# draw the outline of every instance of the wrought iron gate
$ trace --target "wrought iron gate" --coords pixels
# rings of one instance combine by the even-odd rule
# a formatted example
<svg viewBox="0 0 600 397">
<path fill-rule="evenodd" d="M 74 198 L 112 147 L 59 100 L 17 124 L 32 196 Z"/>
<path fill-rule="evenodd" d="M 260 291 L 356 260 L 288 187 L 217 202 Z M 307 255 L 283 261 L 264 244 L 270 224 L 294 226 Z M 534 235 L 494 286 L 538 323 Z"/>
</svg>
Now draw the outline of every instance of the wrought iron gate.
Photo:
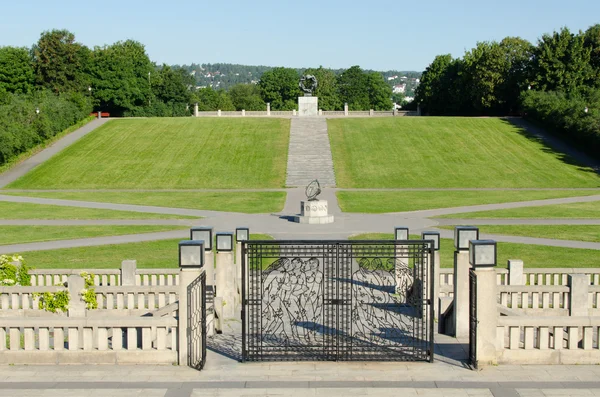
<svg viewBox="0 0 600 397">
<path fill-rule="evenodd" d="M 477 289 L 476 291 L 477 276 L 474 270 L 471 269 L 469 272 L 469 360 L 471 365 L 476 369 L 477 367 L 476 351 L 477 331 Z"/>
<path fill-rule="evenodd" d="M 188 366 L 200 370 L 204 367 L 206 360 L 206 301 L 206 273 L 202 272 L 187 288 L 187 314 L 188 326 L 186 331 L 188 339 Z"/>
<path fill-rule="evenodd" d="M 243 244 L 242 285 L 242 361 L 358 360 L 433 361 L 433 248 L 432 241 L 250 241 Z"/>
</svg>

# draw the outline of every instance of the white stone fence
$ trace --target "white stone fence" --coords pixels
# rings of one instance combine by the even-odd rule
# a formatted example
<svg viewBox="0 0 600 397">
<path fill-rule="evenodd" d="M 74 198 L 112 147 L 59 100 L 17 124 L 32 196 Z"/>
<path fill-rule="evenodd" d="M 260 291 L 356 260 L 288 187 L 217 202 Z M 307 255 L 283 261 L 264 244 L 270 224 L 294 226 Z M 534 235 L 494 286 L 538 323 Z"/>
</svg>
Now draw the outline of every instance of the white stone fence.
<svg viewBox="0 0 600 397">
<path fill-rule="evenodd" d="M 79 318 L 56 317 L 43 319 L 25 318 L 3 318 L 0 327 L 0 364 L 60 364 L 79 363 L 110 364 L 132 364 L 136 363 L 153 364 L 166 364 L 177 363 L 177 333 L 178 321 L 173 317 L 105 317 Z"/>
<path fill-rule="evenodd" d="M 218 110 L 216 111 L 200 111 L 195 114 L 195 117 L 287 117 L 298 117 L 298 113 L 296 110 L 288 111 L 248 111 L 244 110 L 238 111 L 224 111 Z M 376 111 L 372 110 L 368 111 L 327 111 L 319 110 L 318 116 L 327 117 L 391 117 L 416 116 L 418 112 L 410 111 Z"/>
<path fill-rule="evenodd" d="M 497 364 L 515 364 L 519 363 L 536 364 L 600 364 L 600 353 L 598 341 L 598 330 L 600 326 L 600 317 L 531 317 L 503 316 L 498 318 L 497 327 Z"/>
</svg>

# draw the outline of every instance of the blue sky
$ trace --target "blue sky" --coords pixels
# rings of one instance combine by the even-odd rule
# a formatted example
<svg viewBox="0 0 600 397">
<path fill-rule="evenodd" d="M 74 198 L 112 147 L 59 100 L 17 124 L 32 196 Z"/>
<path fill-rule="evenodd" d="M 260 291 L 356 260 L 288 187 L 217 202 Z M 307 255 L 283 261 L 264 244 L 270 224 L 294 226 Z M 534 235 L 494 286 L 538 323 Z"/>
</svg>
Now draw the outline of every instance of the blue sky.
<svg viewBox="0 0 600 397">
<path fill-rule="evenodd" d="M 0 9 L 0 46 L 30 46 L 37 41 L 42 30 L 67 29 L 75 33 L 77 41 L 91 47 L 132 38 L 144 44 L 151 59 L 158 63 L 178 64 L 223 62 L 270 66 L 347 68 L 353 65 L 379 70 L 422 70 L 439 54 L 449 53 L 456 57 L 461 56 L 479 41 L 500 40 L 507 36 L 519 36 L 535 43 L 540 36 L 565 26 L 574 31 L 583 30 L 600 21 L 600 0 L 529 0 L 479 1 L 469 0 L 413 2 L 386 1 L 372 2 L 312 0 L 296 1 L 179 1 L 125 0 L 81 1 L 3 0 Z"/>
</svg>

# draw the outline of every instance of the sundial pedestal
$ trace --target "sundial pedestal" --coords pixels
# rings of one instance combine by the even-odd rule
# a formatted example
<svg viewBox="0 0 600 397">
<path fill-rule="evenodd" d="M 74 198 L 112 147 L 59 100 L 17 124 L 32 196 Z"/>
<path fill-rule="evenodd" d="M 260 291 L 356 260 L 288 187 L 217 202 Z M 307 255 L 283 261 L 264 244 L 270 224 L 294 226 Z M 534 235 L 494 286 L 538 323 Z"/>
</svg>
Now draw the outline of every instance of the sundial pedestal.
<svg viewBox="0 0 600 397">
<path fill-rule="evenodd" d="M 328 204 L 327 200 L 309 200 L 305 201 L 301 201 L 301 208 L 300 215 L 294 217 L 294 221 L 298 223 L 309 224 L 328 224 L 334 222 L 334 216 L 328 214 Z"/>
</svg>

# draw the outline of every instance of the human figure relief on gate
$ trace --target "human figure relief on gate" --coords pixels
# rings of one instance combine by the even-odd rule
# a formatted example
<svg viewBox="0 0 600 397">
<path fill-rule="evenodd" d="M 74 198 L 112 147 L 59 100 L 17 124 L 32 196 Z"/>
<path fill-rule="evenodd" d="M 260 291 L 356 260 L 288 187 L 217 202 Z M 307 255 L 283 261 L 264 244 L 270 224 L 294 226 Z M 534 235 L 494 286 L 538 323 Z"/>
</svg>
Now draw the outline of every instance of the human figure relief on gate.
<svg viewBox="0 0 600 397">
<path fill-rule="evenodd" d="M 263 287 L 262 310 L 263 337 L 265 341 L 271 341 L 278 344 L 288 345 L 301 344 L 313 340 L 320 327 L 320 318 L 322 310 L 322 286 L 323 274 L 320 270 L 320 261 L 314 257 L 304 261 L 299 258 L 290 259 L 286 258 L 281 258 L 269 266 L 262 274 Z"/>
<path fill-rule="evenodd" d="M 396 287 L 395 270 L 395 260 L 390 258 L 386 260 L 386 267 L 380 258 L 367 259 L 362 257 L 358 262 L 359 268 L 352 276 L 353 300 L 354 301 L 352 312 L 353 332 L 352 337 L 369 343 L 380 345 L 396 344 L 399 338 L 411 332 L 412 326 L 412 320 L 401 312 L 401 306 L 406 303 L 405 298 L 395 294 Z"/>
</svg>

